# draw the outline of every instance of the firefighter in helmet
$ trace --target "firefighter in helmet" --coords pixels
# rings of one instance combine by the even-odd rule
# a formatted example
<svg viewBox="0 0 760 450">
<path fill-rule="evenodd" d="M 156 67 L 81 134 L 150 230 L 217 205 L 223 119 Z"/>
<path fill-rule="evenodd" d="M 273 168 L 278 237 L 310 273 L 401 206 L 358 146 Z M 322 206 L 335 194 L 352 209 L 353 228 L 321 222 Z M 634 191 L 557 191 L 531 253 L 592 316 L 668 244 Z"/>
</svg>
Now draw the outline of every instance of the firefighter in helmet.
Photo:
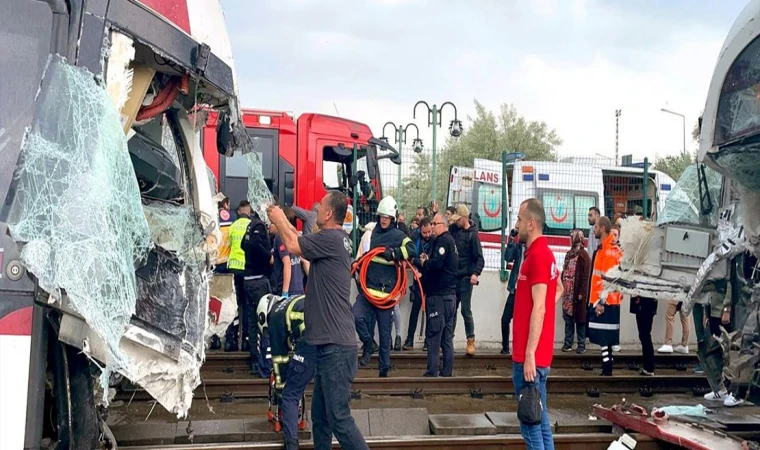
<svg viewBox="0 0 760 450">
<path fill-rule="evenodd" d="M 395 226 L 397 211 L 396 201 L 392 197 L 388 196 L 382 199 L 378 205 L 377 210 L 378 221 L 372 232 L 369 245 L 370 249 L 383 248 L 384 252 L 370 260 L 365 280 L 361 280 L 365 283 L 367 289 L 372 295 L 381 297 L 389 295 L 397 283 L 397 272 L 395 264 L 403 260 L 412 259 L 416 256 L 415 245 L 407 235 Z M 365 296 L 361 288 L 353 307 L 356 329 L 363 346 L 363 351 L 360 362 L 362 366 L 368 364 L 372 353 L 373 338 L 370 325 L 372 316 L 376 317 L 380 336 L 379 363 L 379 377 L 387 377 L 390 366 L 391 336 L 391 328 L 393 309 L 381 309 L 373 305 Z"/>
<path fill-rule="evenodd" d="M 305 295 L 301 295 L 285 298 L 269 294 L 260 299 L 257 310 L 258 326 L 263 336 L 268 336 L 272 362 L 272 370 L 270 378 L 270 404 L 269 419 L 274 422 L 276 431 L 283 430 L 286 450 L 298 448 L 298 431 L 305 429 L 306 424 L 303 413 L 305 409 L 305 389 L 314 377 L 315 367 L 316 348 L 308 344 L 302 337 L 305 331 L 304 312 Z"/>
</svg>

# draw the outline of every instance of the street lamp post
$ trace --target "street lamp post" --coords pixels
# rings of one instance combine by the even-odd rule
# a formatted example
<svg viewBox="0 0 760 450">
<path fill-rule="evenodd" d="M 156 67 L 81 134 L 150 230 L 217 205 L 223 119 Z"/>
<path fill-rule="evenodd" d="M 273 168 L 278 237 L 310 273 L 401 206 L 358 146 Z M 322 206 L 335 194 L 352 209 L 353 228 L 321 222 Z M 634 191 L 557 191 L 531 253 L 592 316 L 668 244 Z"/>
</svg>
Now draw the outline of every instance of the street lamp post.
<svg viewBox="0 0 760 450">
<path fill-rule="evenodd" d="M 663 112 L 675 115 L 681 117 L 683 125 L 683 148 L 682 150 L 683 154 L 686 154 L 686 127 L 685 116 L 682 114 L 669 110 L 665 108 L 661 108 L 661 112 Z"/>
<path fill-rule="evenodd" d="M 422 151 L 422 141 L 419 137 L 419 129 L 416 124 L 410 123 L 405 126 L 396 126 L 394 122 L 388 121 L 383 127 L 383 135 L 380 139 L 387 141 L 389 141 L 385 134 L 385 129 L 389 124 L 394 128 L 395 138 L 395 142 L 398 146 L 399 159 L 401 159 L 402 147 L 405 142 L 406 144 L 406 135 L 409 127 L 414 127 L 416 131 L 417 135 L 413 142 L 415 152 L 418 153 Z M 397 202 L 399 202 L 401 197 L 402 175 L 402 169 L 403 159 L 402 163 L 398 165 L 397 176 L 397 190 L 396 192 Z"/>
<path fill-rule="evenodd" d="M 416 110 L 418 105 L 422 104 L 427 108 L 428 114 L 428 126 L 432 126 L 432 200 L 437 200 L 436 196 L 437 192 L 436 188 L 437 181 L 436 176 L 437 152 L 437 127 L 441 127 L 441 111 L 446 105 L 450 105 L 454 110 L 454 120 L 451 121 L 449 129 L 451 137 L 459 137 L 462 132 L 462 123 L 458 119 L 456 106 L 452 103 L 447 101 L 442 104 L 439 109 L 435 103 L 431 108 L 426 101 L 418 101 L 415 105 L 413 111 L 413 118 L 416 118 Z"/>
</svg>

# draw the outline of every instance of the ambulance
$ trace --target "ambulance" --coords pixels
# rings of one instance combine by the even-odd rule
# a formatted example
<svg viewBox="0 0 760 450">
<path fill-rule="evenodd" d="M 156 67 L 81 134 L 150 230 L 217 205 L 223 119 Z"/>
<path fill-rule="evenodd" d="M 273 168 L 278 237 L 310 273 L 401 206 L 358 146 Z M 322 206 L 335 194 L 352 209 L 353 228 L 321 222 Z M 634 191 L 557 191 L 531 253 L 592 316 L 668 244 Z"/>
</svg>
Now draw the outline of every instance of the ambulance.
<svg viewBox="0 0 760 450">
<path fill-rule="evenodd" d="M 589 230 L 587 215 L 590 207 L 597 206 L 603 214 L 612 218 L 620 214 L 633 215 L 638 207 L 643 207 L 645 197 L 643 191 L 643 167 L 604 166 L 591 164 L 576 164 L 571 162 L 515 161 L 506 165 L 506 205 L 505 226 L 507 236 L 515 225 L 520 204 L 530 198 L 538 198 L 543 202 L 547 219 L 544 232 L 559 264 L 563 262 L 570 245 L 569 234 L 574 229 L 582 229 L 587 236 Z M 447 206 L 454 206 L 462 202 L 468 206 L 479 229 L 486 262 L 486 270 L 499 270 L 500 260 L 503 201 L 502 196 L 503 174 L 501 162 L 475 158 L 472 167 L 451 167 Z M 648 173 L 649 182 L 646 199 L 651 218 L 656 218 L 676 182 L 664 173 L 650 169 Z"/>
</svg>

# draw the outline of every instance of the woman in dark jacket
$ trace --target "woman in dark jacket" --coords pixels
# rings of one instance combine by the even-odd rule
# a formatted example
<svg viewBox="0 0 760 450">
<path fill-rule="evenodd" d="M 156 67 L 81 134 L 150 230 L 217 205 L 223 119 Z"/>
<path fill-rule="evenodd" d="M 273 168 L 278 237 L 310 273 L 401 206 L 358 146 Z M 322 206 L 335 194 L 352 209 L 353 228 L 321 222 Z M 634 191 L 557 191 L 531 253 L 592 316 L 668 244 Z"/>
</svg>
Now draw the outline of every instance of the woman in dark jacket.
<svg viewBox="0 0 760 450">
<path fill-rule="evenodd" d="M 590 258 L 584 247 L 584 234 L 582 230 L 573 230 L 571 234 L 571 248 L 565 256 L 563 272 L 561 278 L 564 290 L 562 301 L 563 318 L 565 322 L 565 337 L 562 352 L 572 351 L 574 334 L 578 336 L 577 354 L 585 353 L 587 310 L 590 274 L 592 267 Z"/>
</svg>

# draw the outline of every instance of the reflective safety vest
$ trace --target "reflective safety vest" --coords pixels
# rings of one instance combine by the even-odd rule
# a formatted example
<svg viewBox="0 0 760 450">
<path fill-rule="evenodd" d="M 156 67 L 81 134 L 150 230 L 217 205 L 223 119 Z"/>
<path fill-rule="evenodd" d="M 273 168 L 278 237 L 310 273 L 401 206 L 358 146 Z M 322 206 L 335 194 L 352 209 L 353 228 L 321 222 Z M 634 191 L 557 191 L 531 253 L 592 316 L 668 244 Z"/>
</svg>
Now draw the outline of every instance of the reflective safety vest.
<svg viewBox="0 0 760 450">
<path fill-rule="evenodd" d="M 594 259 L 590 290 L 589 302 L 594 305 L 601 300 L 601 296 L 603 292 L 603 284 L 602 275 L 608 271 L 619 265 L 620 260 L 622 257 L 622 251 L 613 244 L 614 235 L 610 234 L 602 243 Z M 606 297 L 605 302 L 609 305 L 620 305 L 621 301 L 621 292 L 610 292 Z"/>
<path fill-rule="evenodd" d="M 241 217 L 234 222 L 230 227 L 229 235 L 230 247 L 230 252 L 227 267 L 231 270 L 245 270 L 246 262 L 245 252 L 244 251 L 241 244 L 251 220 L 246 217 Z"/>
</svg>

